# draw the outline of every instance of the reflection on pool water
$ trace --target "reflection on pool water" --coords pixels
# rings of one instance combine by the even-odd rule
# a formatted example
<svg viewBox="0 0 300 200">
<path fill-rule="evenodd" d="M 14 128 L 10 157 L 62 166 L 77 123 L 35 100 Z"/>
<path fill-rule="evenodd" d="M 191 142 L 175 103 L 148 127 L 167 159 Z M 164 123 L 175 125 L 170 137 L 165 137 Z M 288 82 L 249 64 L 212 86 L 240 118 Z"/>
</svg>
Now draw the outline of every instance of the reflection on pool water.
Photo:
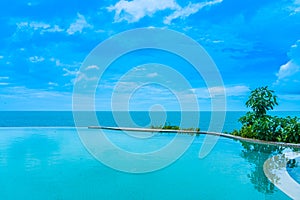
<svg viewBox="0 0 300 200">
<path fill-rule="evenodd" d="M 287 167 L 287 170 L 290 176 L 296 181 L 300 184 L 300 159 L 299 157 L 298 158 L 291 160 L 291 163 L 290 161 Z"/>
<path fill-rule="evenodd" d="M 289 197 L 273 185 L 264 174 L 263 165 L 268 158 L 286 151 L 299 151 L 299 149 L 289 149 L 277 146 L 256 144 L 224 138 L 220 138 L 211 153 L 203 159 L 199 159 L 198 154 L 205 135 L 196 136 L 192 144 L 180 159 L 164 169 L 149 173 L 139 174 L 124 173 L 107 167 L 90 155 L 81 142 L 75 128 L 0 128 L 0 199 L 133 199 L 289 199 Z M 148 139 L 144 146 L 141 139 L 135 139 L 116 131 L 108 131 L 107 136 L 118 146 L 129 151 L 147 152 L 160 148 L 172 140 L 173 134 L 158 134 Z M 299 181 L 299 167 L 288 171 L 294 179 Z M 98 130 L 88 130 L 92 134 Z M 188 135 L 183 137 L 192 137 Z"/>
</svg>

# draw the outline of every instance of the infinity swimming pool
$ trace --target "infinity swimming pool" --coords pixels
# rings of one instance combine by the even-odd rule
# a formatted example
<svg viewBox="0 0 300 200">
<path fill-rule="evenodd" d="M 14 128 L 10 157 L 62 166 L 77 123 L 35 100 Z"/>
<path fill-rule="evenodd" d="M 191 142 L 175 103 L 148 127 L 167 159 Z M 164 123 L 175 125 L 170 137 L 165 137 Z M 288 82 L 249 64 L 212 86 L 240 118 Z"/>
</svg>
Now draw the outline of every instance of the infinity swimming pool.
<svg viewBox="0 0 300 200">
<path fill-rule="evenodd" d="M 205 158 L 199 159 L 199 151 L 206 135 L 196 136 L 187 151 L 174 163 L 162 169 L 153 172 L 136 174 L 118 171 L 104 165 L 88 152 L 82 144 L 75 128 L 0 128 L 0 199 L 126 199 L 291 199 L 272 184 L 265 175 L 263 169 L 264 162 L 270 157 L 285 151 L 298 151 L 300 150 L 283 147 L 250 143 L 224 138 L 220 138 L 211 152 Z M 174 138 L 174 134 L 156 134 L 148 138 L 145 146 L 144 139 L 132 137 L 118 131 L 107 131 L 107 137 L 117 146 L 128 151 L 136 151 L 143 152 L 154 151 L 163 147 Z M 295 169 L 290 170 L 291 176 L 297 179 L 299 170 Z M 92 137 L 99 130 L 90 130 L 83 128 Z M 183 134 L 182 139 L 193 136 Z"/>
</svg>

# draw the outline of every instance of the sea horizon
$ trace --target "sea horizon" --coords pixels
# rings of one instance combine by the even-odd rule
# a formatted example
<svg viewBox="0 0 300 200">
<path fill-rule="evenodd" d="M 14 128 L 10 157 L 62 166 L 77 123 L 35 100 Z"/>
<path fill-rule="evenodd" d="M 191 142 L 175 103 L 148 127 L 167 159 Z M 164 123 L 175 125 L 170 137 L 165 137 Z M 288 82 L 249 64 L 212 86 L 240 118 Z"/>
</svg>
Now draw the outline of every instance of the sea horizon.
<svg viewBox="0 0 300 200">
<path fill-rule="evenodd" d="M 115 119 L 115 114 L 124 118 L 128 117 L 127 112 L 123 111 L 96 111 L 98 123 L 92 123 L 89 117 L 92 111 L 75 111 L 87 115 L 76 125 L 72 111 L 0 111 L 0 127 L 76 127 L 79 123 L 81 127 L 96 126 L 100 125 L 103 126 L 119 126 Z M 247 111 L 226 111 L 225 116 L 225 120 L 222 132 L 230 132 L 241 127 L 241 125 L 238 121 L 239 118 L 244 115 Z M 148 111 L 129 111 L 129 113 L 135 123 L 135 127 L 149 127 L 152 125 L 160 126 L 158 125 L 165 125 L 161 123 L 151 124 L 151 119 Z M 154 111 L 156 117 L 167 115 L 165 122 L 174 125 L 180 126 L 181 111 L 168 111 L 166 112 Z M 200 119 L 198 126 L 192 128 L 200 128 L 201 131 L 208 131 L 212 112 L 208 111 L 200 111 L 199 114 Z M 273 111 L 268 114 L 282 117 L 291 116 L 300 116 L 300 111 Z M 186 124 L 194 124 L 192 117 Z M 213 111 L 216 115 L 225 113 L 219 111 Z M 182 111 L 188 114 L 196 113 L 193 111 Z M 133 125 L 124 123 L 126 124 L 121 125 L 129 127 Z M 189 127 L 181 127 L 185 129 Z"/>
</svg>

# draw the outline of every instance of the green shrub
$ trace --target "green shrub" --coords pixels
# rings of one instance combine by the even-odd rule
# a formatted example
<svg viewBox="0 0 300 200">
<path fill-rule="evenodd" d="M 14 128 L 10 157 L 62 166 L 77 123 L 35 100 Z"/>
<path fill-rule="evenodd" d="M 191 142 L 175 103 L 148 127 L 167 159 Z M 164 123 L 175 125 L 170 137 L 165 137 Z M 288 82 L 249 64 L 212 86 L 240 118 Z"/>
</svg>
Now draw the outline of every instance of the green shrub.
<svg viewBox="0 0 300 200">
<path fill-rule="evenodd" d="M 268 87 L 262 87 L 256 89 L 252 91 L 248 101 L 246 102 L 246 106 L 252 108 L 252 112 L 247 112 L 245 116 L 242 116 L 239 120 L 242 124 L 242 128 L 239 130 L 235 130 L 231 133 L 238 136 L 257 139 L 269 141 L 285 142 L 294 143 L 300 143 L 300 118 L 296 117 L 292 118 L 292 117 L 281 118 L 281 117 L 267 115 L 267 110 L 272 110 L 277 103 L 277 98 L 274 94 L 274 91 L 268 89 Z"/>
</svg>

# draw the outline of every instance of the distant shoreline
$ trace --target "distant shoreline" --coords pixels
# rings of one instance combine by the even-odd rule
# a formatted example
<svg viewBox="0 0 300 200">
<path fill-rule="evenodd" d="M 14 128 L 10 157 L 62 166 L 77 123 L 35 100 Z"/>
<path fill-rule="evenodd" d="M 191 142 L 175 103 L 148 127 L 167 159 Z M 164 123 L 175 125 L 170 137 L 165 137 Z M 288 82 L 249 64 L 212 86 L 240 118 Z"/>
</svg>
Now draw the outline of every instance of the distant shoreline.
<svg viewBox="0 0 300 200">
<path fill-rule="evenodd" d="M 105 129 L 109 130 L 126 131 L 133 131 L 152 132 L 172 133 L 182 133 L 201 134 L 219 136 L 232 139 L 244 141 L 249 142 L 258 143 L 268 145 L 285 146 L 287 147 L 300 148 L 300 144 L 292 143 L 285 143 L 279 142 L 265 141 L 256 139 L 246 138 L 229 134 L 214 132 L 203 131 L 183 130 L 162 129 L 148 128 L 143 128 L 123 127 L 115 127 L 97 126 L 90 126 L 87 128 L 92 129 Z"/>
<path fill-rule="evenodd" d="M 157 132 L 174 133 L 191 133 L 198 134 L 202 133 L 200 131 L 190 130 L 179 129 L 179 130 L 172 129 L 168 129 L 152 128 L 141 128 L 123 127 L 115 127 L 97 126 L 90 126 L 87 128 L 92 129 L 104 129 L 113 130 L 117 130 L 122 131 L 120 130 L 127 131 L 134 131 L 151 132 Z"/>
</svg>

